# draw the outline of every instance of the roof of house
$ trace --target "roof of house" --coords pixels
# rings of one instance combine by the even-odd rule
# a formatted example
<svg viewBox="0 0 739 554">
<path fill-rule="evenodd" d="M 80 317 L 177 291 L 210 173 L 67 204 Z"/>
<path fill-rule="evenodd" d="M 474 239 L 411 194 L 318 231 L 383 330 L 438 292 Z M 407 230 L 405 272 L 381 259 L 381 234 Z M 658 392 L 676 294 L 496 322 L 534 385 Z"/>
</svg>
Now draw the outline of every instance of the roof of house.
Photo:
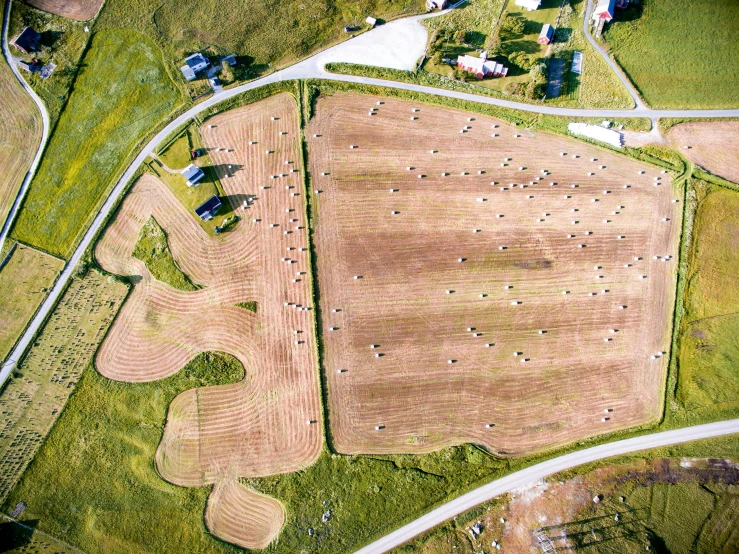
<svg viewBox="0 0 739 554">
<path fill-rule="evenodd" d="M 222 204 L 218 196 L 214 195 L 209 199 L 201 205 L 194 210 L 197 215 L 202 218 L 211 212 L 221 207 Z"/>
<path fill-rule="evenodd" d="M 485 58 L 480 57 L 480 58 L 467 55 L 460 55 L 457 59 L 457 64 L 461 65 L 469 71 L 479 74 L 491 73 L 496 74 L 500 73 L 504 69 L 503 65 L 492 60 L 488 60 Z"/>
<path fill-rule="evenodd" d="M 196 73 L 187 65 L 183 65 L 180 69 L 184 76 L 188 81 L 193 81 L 196 77 Z"/>
<path fill-rule="evenodd" d="M 27 25 L 11 43 L 17 47 L 27 52 L 35 51 L 41 36 L 40 34 Z"/>
<path fill-rule="evenodd" d="M 204 173 L 202 169 L 198 167 L 193 164 L 188 165 L 181 173 L 185 178 L 188 182 L 193 183 L 197 182 L 204 177 Z"/>
<path fill-rule="evenodd" d="M 188 56 L 185 60 L 186 64 L 191 68 L 195 69 L 194 68 L 202 64 L 208 65 L 209 61 L 199 52 Z"/>
<path fill-rule="evenodd" d="M 593 13 L 594 17 L 599 17 L 606 14 L 612 16 L 614 12 L 615 4 L 616 0 L 599 0 L 595 8 Z"/>
<path fill-rule="evenodd" d="M 530 10 L 534 10 L 538 9 L 541 3 L 541 0 L 515 0 L 515 4 Z"/>
<path fill-rule="evenodd" d="M 540 38 L 544 37 L 549 38 L 553 35 L 553 31 L 554 31 L 553 27 L 549 24 L 545 24 L 542 29 L 542 30 L 540 34 Z"/>
</svg>

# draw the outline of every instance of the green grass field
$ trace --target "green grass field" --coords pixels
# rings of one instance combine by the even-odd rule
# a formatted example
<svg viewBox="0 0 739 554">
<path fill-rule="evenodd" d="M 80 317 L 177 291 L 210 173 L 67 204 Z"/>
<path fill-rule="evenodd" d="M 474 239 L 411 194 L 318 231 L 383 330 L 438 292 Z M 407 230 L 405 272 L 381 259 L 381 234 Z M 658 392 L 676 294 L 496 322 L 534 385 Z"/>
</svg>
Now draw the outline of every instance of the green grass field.
<svg viewBox="0 0 739 554">
<path fill-rule="evenodd" d="M 734 0 L 642 0 L 641 4 L 628 9 L 609 26 L 603 36 L 610 51 L 638 88 L 646 102 L 655 107 L 664 108 L 722 108 L 737 107 L 739 101 L 736 92 L 739 87 L 739 72 L 737 68 L 737 52 L 739 48 L 739 3 Z"/>
<path fill-rule="evenodd" d="M 46 296 L 48 289 L 52 286 L 63 266 L 63 261 L 23 245 L 17 245 L 11 256 L 0 272 L 0 360 L 4 360 L 11 349 Z"/>
<path fill-rule="evenodd" d="M 180 98 L 164 67 L 157 48 L 141 35 L 130 31 L 113 31 L 95 34 L 69 101 L 60 119 L 12 232 L 15 238 L 62 257 L 69 255 L 107 191 L 140 140 L 173 111 L 180 102 Z"/>
<path fill-rule="evenodd" d="M 138 240 L 131 255 L 144 262 L 154 278 L 176 289 L 186 291 L 193 291 L 198 289 L 181 270 L 175 261 L 169 248 L 166 234 L 152 216 L 141 230 Z"/>
<path fill-rule="evenodd" d="M 154 467 L 154 454 L 161 437 L 169 403 L 180 392 L 196 387 L 237 382 L 244 378 L 244 368 L 234 357 L 218 353 L 205 353 L 198 356 L 175 375 L 153 383 L 131 384 L 104 379 L 90 364 L 85 370 L 66 408 L 18 485 L 2 507 L 6 513 L 21 499 L 29 504 L 23 519 L 38 520 L 38 529 L 63 539 L 88 553 L 173 552 L 233 552 L 238 551 L 211 537 L 204 527 L 202 514 L 210 488 L 182 488 L 169 484 L 160 478 Z"/>
<path fill-rule="evenodd" d="M 677 415 L 716 419 L 739 415 L 739 290 L 739 247 L 735 239 L 739 231 L 739 192 L 698 182 L 697 187 L 699 202 L 693 230 L 693 241 L 689 256 L 689 266 L 684 300 L 685 312 L 681 321 L 678 357 L 678 369 L 676 398 L 685 414 Z"/>
</svg>

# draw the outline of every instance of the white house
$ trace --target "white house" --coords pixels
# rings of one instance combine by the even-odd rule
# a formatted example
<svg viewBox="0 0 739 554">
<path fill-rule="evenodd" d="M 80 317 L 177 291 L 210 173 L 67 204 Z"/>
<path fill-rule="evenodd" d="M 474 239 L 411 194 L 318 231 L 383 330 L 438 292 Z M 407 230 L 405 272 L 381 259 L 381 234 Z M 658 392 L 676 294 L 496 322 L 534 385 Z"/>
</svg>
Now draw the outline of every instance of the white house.
<svg viewBox="0 0 739 554">
<path fill-rule="evenodd" d="M 186 180 L 188 187 L 192 186 L 196 186 L 199 182 L 205 175 L 202 169 L 198 167 L 193 164 L 191 164 L 184 169 L 183 169 L 181 173 Z"/>
<path fill-rule="evenodd" d="M 515 0 L 515 4 L 530 11 L 537 10 L 540 6 L 542 0 Z"/>
<path fill-rule="evenodd" d="M 210 66 L 210 62 L 200 53 L 195 53 L 185 59 L 186 64 L 180 68 L 182 73 L 188 81 L 194 80 L 196 78 L 197 74 Z"/>
<path fill-rule="evenodd" d="M 479 78 L 483 78 L 487 76 L 504 77 L 509 70 L 500 63 L 491 60 L 487 60 L 485 56 L 479 58 L 467 55 L 459 55 L 456 63 L 457 67 L 474 74 Z"/>
</svg>

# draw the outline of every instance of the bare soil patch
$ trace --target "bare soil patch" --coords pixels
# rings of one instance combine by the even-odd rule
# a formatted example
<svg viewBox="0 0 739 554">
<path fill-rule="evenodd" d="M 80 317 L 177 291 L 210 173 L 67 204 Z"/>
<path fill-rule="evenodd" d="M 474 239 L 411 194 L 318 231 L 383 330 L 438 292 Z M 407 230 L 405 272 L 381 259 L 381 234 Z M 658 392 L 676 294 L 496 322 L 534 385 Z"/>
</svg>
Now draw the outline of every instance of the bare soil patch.
<svg viewBox="0 0 739 554">
<path fill-rule="evenodd" d="M 246 368 L 246 379 L 238 384 L 191 389 L 177 396 L 170 406 L 166 428 L 155 459 L 158 471 L 168 481 L 185 487 L 219 483 L 213 494 L 225 498 L 226 506 L 256 505 L 246 493 L 218 489 L 240 477 L 256 477 L 299 470 L 315 462 L 322 444 L 321 412 L 309 274 L 310 267 L 301 174 L 298 115 L 293 97 L 281 95 L 215 116 L 202 127 L 203 142 L 209 149 L 226 194 L 223 203 L 230 202 L 242 219 L 231 231 L 210 237 L 162 182 L 148 174 L 135 184 L 94 252 L 104 269 L 133 278 L 134 286 L 95 360 L 100 373 L 112 379 L 131 382 L 156 380 L 174 373 L 201 351 L 216 350 L 234 355 Z M 179 291 L 154 279 L 141 261 L 131 257 L 140 229 L 152 215 L 167 234 L 171 253 L 182 271 L 201 288 L 195 291 Z M 230 514 L 241 522 L 238 530 L 227 523 L 222 539 L 240 544 L 270 540 L 275 535 L 265 536 L 257 513 Z M 221 521 L 230 521 L 227 508 L 217 508 L 211 499 L 212 529 L 218 535 Z M 236 304 L 254 301 L 260 308 L 254 313 Z M 256 196 L 252 207 L 240 209 L 248 194 Z M 276 533 L 281 523 L 268 528 Z"/>
<path fill-rule="evenodd" d="M 25 2 L 34 7 L 66 18 L 78 21 L 85 21 L 93 18 L 98 12 L 104 0 L 24 0 Z"/>
<path fill-rule="evenodd" d="M 712 173 L 739 184 L 739 121 L 719 121 L 717 122 L 705 122 L 685 123 L 674 126 L 669 130 L 667 135 L 668 141 L 692 162 Z"/>
<path fill-rule="evenodd" d="M 518 455 L 653 421 L 661 412 L 667 357 L 657 354 L 669 348 L 681 203 L 674 203 L 670 177 L 652 167 L 571 139 L 521 130 L 494 119 L 450 109 L 360 95 L 339 94 L 318 100 L 317 114 L 307 129 L 312 183 L 316 205 L 316 245 L 331 429 L 335 447 L 345 453 L 420 453 L 471 441 L 502 455 Z"/>
</svg>

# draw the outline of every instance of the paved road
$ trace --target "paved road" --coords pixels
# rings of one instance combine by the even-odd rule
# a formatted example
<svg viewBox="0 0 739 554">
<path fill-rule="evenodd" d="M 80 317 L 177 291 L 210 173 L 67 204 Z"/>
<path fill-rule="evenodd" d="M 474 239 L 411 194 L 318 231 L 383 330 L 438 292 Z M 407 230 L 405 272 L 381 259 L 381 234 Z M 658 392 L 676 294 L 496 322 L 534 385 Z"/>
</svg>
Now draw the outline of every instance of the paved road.
<svg viewBox="0 0 739 554">
<path fill-rule="evenodd" d="M 0 250 L 1 250 L 8 233 L 37 169 L 48 138 L 50 124 L 48 113 L 44 104 L 31 87 L 25 81 L 22 77 L 16 64 L 16 60 L 9 50 L 7 36 L 9 21 L 11 0 L 6 0 L 2 31 L 2 48 L 5 59 L 19 82 L 37 105 L 42 117 L 42 136 L 34 159 L 24 179 L 6 219 L 0 230 Z M 0 387 L 5 380 L 0 378 Z"/>
<path fill-rule="evenodd" d="M 631 96 L 637 108 L 646 108 L 646 106 L 628 78 L 624 74 L 622 69 L 610 57 L 604 49 L 595 41 L 591 35 L 589 26 L 591 16 L 594 6 L 593 0 L 588 0 L 588 3 L 583 23 L 583 31 L 588 41 L 593 47 L 603 58 L 619 78 Z"/>
<path fill-rule="evenodd" d="M 497 496 L 526 486 L 551 475 L 577 466 L 602 459 L 646 449 L 659 447 L 725 435 L 739 433 L 739 419 L 713 423 L 651 434 L 601 445 L 558 457 L 527 468 L 491 482 L 453 500 L 429 512 L 421 517 L 357 551 L 356 554 L 380 554 L 398 546 L 453 517 Z"/>
</svg>

